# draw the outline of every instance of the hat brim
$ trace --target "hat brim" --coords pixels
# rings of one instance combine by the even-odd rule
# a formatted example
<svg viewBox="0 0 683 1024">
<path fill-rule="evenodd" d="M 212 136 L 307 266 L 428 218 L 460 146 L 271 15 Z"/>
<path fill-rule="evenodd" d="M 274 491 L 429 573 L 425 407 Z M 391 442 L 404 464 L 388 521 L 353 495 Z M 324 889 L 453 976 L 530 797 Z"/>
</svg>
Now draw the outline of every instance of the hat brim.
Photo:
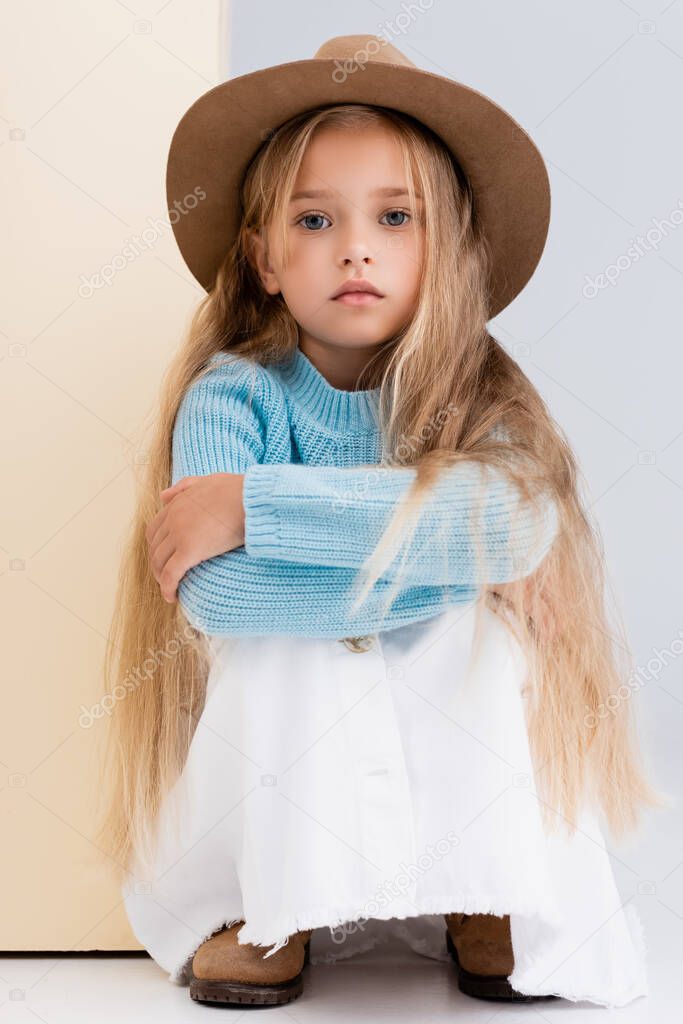
<svg viewBox="0 0 683 1024">
<path fill-rule="evenodd" d="M 506 111 L 480 92 L 450 79 L 409 66 L 372 61 L 336 82 L 332 75 L 341 65 L 334 59 L 310 59 L 281 64 L 225 81 L 202 95 L 185 113 L 173 134 L 168 156 L 166 182 L 168 208 L 175 237 L 188 268 L 207 292 L 213 286 L 217 269 L 235 237 L 241 217 L 239 190 L 249 162 L 271 132 L 294 115 L 320 105 L 339 103 L 370 103 L 408 113 L 430 127 L 452 151 L 473 186 L 478 220 L 488 241 L 491 257 L 489 319 L 502 310 L 525 286 L 539 262 L 546 240 L 550 216 L 550 186 L 543 158 L 528 134 Z M 197 188 L 206 194 L 186 212 L 178 213 Z"/>
</svg>

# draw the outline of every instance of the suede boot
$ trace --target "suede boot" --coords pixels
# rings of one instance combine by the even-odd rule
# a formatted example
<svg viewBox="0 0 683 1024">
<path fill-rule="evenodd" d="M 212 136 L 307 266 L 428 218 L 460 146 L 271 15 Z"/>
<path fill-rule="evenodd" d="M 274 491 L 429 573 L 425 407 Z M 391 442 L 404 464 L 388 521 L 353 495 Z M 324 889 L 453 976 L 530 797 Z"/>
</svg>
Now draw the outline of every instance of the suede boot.
<svg viewBox="0 0 683 1024">
<path fill-rule="evenodd" d="M 459 989 L 466 994 L 480 999 L 528 1002 L 538 1000 L 556 999 L 555 995 L 528 995 L 517 992 L 506 979 L 514 970 L 514 959 L 511 940 L 509 915 L 451 913 L 444 915 L 447 926 L 447 947 L 456 965 Z"/>
<path fill-rule="evenodd" d="M 302 970 L 309 960 L 311 930 L 299 932 L 289 937 L 288 943 L 266 959 L 262 959 L 270 947 L 238 943 L 238 933 L 245 922 L 241 921 L 223 928 L 200 945 L 193 957 L 190 975 L 190 997 L 198 1002 L 232 1004 L 271 1005 L 287 1003 L 298 997 L 303 991 Z"/>
</svg>

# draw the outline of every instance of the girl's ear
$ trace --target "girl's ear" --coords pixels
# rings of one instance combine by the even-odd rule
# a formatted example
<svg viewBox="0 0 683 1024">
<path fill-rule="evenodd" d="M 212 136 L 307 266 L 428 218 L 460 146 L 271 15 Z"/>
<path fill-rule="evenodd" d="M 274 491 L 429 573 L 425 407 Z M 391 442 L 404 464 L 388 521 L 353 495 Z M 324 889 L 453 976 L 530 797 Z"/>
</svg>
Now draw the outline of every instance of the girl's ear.
<svg viewBox="0 0 683 1024">
<path fill-rule="evenodd" d="M 273 269 L 269 261 L 266 243 L 260 231 L 250 231 L 248 237 L 248 253 L 250 262 L 258 275 L 265 290 L 272 295 L 277 295 L 281 290 Z"/>
</svg>

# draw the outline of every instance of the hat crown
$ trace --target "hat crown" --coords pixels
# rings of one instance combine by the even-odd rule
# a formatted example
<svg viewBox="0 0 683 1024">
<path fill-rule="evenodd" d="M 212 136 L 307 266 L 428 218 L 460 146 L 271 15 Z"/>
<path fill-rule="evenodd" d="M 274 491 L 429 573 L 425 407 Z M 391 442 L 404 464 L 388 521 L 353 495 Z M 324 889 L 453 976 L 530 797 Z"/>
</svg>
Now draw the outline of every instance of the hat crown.
<svg viewBox="0 0 683 1024">
<path fill-rule="evenodd" d="M 371 61 L 377 63 L 397 64 L 409 67 L 417 67 L 403 53 L 382 37 L 370 34 L 352 34 L 332 37 L 320 46 L 314 55 L 314 59 L 337 59 L 341 61 L 352 61 L 361 65 Z"/>
</svg>

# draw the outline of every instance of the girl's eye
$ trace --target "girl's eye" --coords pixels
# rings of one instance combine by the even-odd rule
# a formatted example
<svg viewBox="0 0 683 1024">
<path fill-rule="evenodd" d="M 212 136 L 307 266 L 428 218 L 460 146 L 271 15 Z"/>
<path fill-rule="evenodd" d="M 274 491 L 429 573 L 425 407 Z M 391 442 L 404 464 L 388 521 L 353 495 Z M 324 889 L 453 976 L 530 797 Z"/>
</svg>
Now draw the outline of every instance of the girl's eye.
<svg viewBox="0 0 683 1024">
<path fill-rule="evenodd" d="M 324 215 L 317 213 L 309 213 L 302 216 L 297 223 L 301 223 L 312 219 L 319 222 L 321 220 L 329 220 Z M 314 226 L 309 224 L 304 226 L 308 227 L 310 230 L 317 231 L 319 228 L 319 224 Z"/>
<path fill-rule="evenodd" d="M 398 208 L 388 211 L 382 217 L 392 216 L 396 214 L 404 218 L 409 218 L 410 216 L 409 212 Z M 402 226 L 407 222 L 403 220 L 398 223 L 394 221 L 387 226 L 398 227 Z"/>
</svg>

